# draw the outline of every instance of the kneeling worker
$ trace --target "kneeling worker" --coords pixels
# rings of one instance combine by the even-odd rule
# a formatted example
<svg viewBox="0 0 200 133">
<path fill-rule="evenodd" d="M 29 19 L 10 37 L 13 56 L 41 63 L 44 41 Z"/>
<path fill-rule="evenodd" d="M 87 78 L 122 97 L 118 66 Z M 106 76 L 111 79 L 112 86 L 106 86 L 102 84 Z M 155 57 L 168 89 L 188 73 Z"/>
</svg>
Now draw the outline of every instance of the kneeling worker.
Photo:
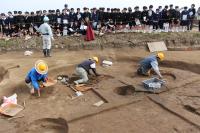
<svg viewBox="0 0 200 133">
<path fill-rule="evenodd" d="M 87 60 L 86 60 L 80 64 L 76 67 L 76 72 L 80 78 L 80 79 L 73 82 L 77 85 L 81 83 L 86 83 L 89 79 L 88 80 L 88 75 L 90 75 L 90 71 L 91 69 L 96 76 L 100 76 L 96 71 L 96 62 L 97 64 L 99 60 L 98 57 L 93 57 L 91 58 Z"/>
<path fill-rule="evenodd" d="M 140 62 L 140 65 L 137 71 L 138 74 L 141 75 L 149 76 L 150 74 L 150 70 L 151 72 L 152 68 L 159 77 L 160 78 L 162 78 L 162 76 L 159 70 L 158 63 L 159 62 L 164 60 L 164 54 L 161 52 L 160 52 L 156 55 L 152 55 L 148 57 L 147 57 Z"/>
<path fill-rule="evenodd" d="M 38 93 L 39 98 L 40 96 L 40 90 L 43 86 L 43 83 L 47 81 L 48 80 L 47 75 L 48 71 L 48 67 L 46 63 L 42 60 L 38 60 L 37 62 L 36 60 L 35 67 L 30 70 L 27 75 L 25 79 L 25 81 L 28 86 L 31 90 L 30 91 L 31 94 L 34 94 L 35 93 L 35 89 Z"/>
</svg>

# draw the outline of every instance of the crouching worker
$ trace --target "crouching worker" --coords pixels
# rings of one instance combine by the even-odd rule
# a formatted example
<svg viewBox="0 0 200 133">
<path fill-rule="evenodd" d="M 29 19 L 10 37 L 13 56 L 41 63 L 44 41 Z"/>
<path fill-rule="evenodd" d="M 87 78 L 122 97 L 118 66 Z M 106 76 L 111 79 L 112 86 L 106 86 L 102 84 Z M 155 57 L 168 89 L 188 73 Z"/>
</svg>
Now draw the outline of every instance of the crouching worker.
<svg viewBox="0 0 200 133">
<path fill-rule="evenodd" d="M 150 76 L 151 70 L 153 70 L 159 77 L 160 78 L 162 79 L 163 78 L 159 70 L 158 63 L 159 62 L 164 60 L 164 54 L 161 52 L 156 55 L 152 55 L 148 57 L 147 57 L 140 62 L 140 65 L 137 71 L 138 74 L 141 75 Z"/>
<path fill-rule="evenodd" d="M 76 72 L 80 78 L 80 79 L 73 82 L 77 85 L 82 83 L 86 83 L 89 79 L 88 80 L 88 75 L 91 75 L 90 72 L 91 69 L 95 75 L 96 76 L 100 76 L 96 71 L 96 62 L 97 64 L 99 60 L 98 57 L 93 57 L 91 58 L 87 60 L 86 60 L 80 64 L 76 67 Z"/>
<path fill-rule="evenodd" d="M 30 70 L 27 75 L 25 79 L 25 81 L 27 85 L 30 89 L 30 93 L 32 94 L 36 93 L 34 92 L 37 91 L 39 98 L 40 96 L 40 91 L 43 86 L 44 88 L 43 83 L 46 82 L 48 80 L 47 76 L 48 68 L 47 64 L 42 60 L 38 60 L 37 62 L 36 60 L 35 67 Z"/>
</svg>

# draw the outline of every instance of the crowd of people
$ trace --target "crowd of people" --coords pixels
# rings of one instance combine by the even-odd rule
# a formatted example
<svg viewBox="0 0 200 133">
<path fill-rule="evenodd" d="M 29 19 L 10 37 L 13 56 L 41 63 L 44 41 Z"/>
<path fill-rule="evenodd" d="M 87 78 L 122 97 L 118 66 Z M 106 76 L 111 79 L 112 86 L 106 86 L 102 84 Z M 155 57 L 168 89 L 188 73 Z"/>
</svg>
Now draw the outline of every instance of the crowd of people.
<svg viewBox="0 0 200 133">
<path fill-rule="evenodd" d="M 142 10 L 137 6 L 132 9 L 131 7 L 120 10 L 119 8 L 98 8 L 100 9 L 83 7 L 83 13 L 80 8 L 75 9 L 73 8 L 69 9 L 67 3 L 62 10 L 45 10 L 41 11 L 31 12 L 14 11 L 13 13 L 9 11 L 7 14 L 1 12 L 0 19 L 0 31 L 1 37 L 18 37 L 25 36 L 40 35 L 34 27 L 39 27 L 43 22 L 44 17 L 49 17 L 49 23 L 53 31 L 54 35 L 59 36 L 74 35 L 78 36 L 81 35 L 85 35 L 88 24 L 87 18 L 96 34 L 101 35 L 105 33 L 112 32 L 182 32 L 192 30 L 194 22 L 198 22 L 200 32 L 200 7 L 196 10 L 195 6 L 193 3 L 190 8 L 186 7 L 180 8 L 181 7 L 171 5 L 162 7 L 160 5 L 157 9 L 151 5 L 149 7 L 143 6 Z"/>
</svg>

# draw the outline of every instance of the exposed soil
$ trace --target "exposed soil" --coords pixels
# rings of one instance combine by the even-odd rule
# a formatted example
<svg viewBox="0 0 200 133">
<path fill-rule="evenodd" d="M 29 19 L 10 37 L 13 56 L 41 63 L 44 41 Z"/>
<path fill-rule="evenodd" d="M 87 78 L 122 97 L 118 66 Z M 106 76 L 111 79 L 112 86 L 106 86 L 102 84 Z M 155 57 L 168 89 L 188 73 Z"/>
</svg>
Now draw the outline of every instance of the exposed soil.
<svg viewBox="0 0 200 133">
<path fill-rule="evenodd" d="M 27 127 L 22 127 L 24 128 L 18 130 L 17 132 L 20 133 L 24 132 L 29 133 L 37 133 L 35 132 L 44 133 L 67 133 L 68 131 L 68 125 L 66 120 L 62 118 L 54 119 L 56 118 L 42 118 L 44 119 L 40 119 L 33 122 L 28 125 L 25 126 Z"/>
<path fill-rule="evenodd" d="M 109 49 L 100 50 L 58 51 L 53 51 L 51 58 L 43 58 L 42 53 L 35 51 L 33 55 L 29 57 L 23 56 L 23 52 L 11 52 L 0 55 L 0 63 L 3 65 L 0 68 L 0 77 L 2 81 L 0 84 L 0 96 L 8 96 L 14 93 L 18 94 L 18 104 L 23 105 L 24 100 L 26 104 L 25 109 L 18 115 L 24 115 L 24 117 L 8 121 L 6 116 L 0 116 L 1 125 L 0 132 L 7 132 L 12 130 L 12 133 L 31 133 L 35 132 L 44 133 L 64 133 L 69 129 L 69 133 L 127 133 L 140 132 L 167 133 L 171 132 L 178 133 L 196 133 L 200 132 L 199 128 L 183 120 L 160 107 L 151 101 L 146 97 L 147 93 L 143 92 L 135 92 L 136 87 L 142 85 L 142 81 L 155 76 L 154 72 L 150 77 L 137 76 L 136 72 L 138 65 L 138 61 L 150 54 L 146 49 L 136 48 L 131 49 L 123 47 L 119 49 L 107 48 Z M 166 51 L 166 61 L 161 63 L 160 68 L 165 80 L 168 91 L 159 94 L 165 101 L 173 101 L 173 106 L 179 105 L 188 112 L 196 114 L 197 110 L 191 110 L 191 108 L 184 108 L 189 106 L 200 108 L 198 97 L 189 97 L 192 96 L 199 96 L 200 88 L 199 84 L 200 80 L 200 70 L 199 72 L 200 61 L 199 57 L 200 51 L 190 51 L 186 52 L 178 51 Z M 75 69 L 76 65 L 92 56 L 99 56 L 101 61 L 105 59 L 113 62 L 113 65 L 109 67 L 103 67 L 98 63 L 97 70 L 101 77 L 89 76 L 88 86 L 92 86 L 99 95 L 98 95 L 91 90 L 84 92 L 84 96 L 76 97 L 75 92 L 63 84 L 59 82 L 55 86 L 43 88 L 39 99 L 36 95 L 30 95 L 28 87 L 24 84 L 24 79 L 28 71 L 34 66 L 34 62 L 39 59 L 43 59 L 49 64 L 49 77 L 56 79 L 58 75 L 65 75 L 69 76 L 69 84 L 78 78 L 75 74 Z M 4 68 L 10 68 L 8 66 L 20 64 L 20 68 L 9 70 L 9 77 L 5 78 L 8 73 Z M 108 101 L 97 108 L 94 104 L 100 101 L 105 101 L 105 99 Z"/>
</svg>

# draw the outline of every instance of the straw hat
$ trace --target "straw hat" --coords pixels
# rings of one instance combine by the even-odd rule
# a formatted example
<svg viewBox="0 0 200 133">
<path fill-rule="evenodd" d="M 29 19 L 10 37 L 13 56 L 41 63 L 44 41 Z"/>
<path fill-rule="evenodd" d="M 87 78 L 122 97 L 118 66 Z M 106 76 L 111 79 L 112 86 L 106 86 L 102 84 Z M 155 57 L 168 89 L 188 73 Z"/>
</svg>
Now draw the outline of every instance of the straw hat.
<svg viewBox="0 0 200 133">
<path fill-rule="evenodd" d="M 47 74 L 48 70 L 48 66 L 45 61 L 41 60 L 37 60 L 39 61 L 36 61 L 35 66 L 36 71 L 40 74 Z"/>
</svg>

